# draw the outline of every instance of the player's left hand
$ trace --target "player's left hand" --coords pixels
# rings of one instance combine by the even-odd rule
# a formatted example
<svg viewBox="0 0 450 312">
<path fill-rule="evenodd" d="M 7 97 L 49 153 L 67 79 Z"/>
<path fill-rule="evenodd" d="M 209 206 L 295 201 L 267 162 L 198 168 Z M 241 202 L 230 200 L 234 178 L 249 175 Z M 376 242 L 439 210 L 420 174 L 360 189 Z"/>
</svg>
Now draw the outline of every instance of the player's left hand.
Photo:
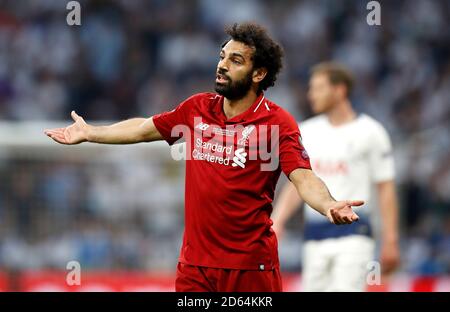
<svg viewBox="0 0 450 312">
<path fill-rule="evenodd" d="M 353 211 L 352 206 L 360 206 L 364 204 L 364 201 L 358 200 L 354 201 L 349 200 L 345 201 L 341 201 L 333 202 L 327 210 L 326 214 L 330 222 L 337 225 L 350 224 L 354 222 L 359 220 L 359 216 Z"/>
<path fill-rule="evenodd" d="M 380 254 L 380 258 L 382 273 L 388 275 L 394 272 L 397 267 L 399 266 L 400 262 L 400 255 L 398 243 L 396 241 L 388 242 L 382 242 L 381 247 Z"/>
</svg>

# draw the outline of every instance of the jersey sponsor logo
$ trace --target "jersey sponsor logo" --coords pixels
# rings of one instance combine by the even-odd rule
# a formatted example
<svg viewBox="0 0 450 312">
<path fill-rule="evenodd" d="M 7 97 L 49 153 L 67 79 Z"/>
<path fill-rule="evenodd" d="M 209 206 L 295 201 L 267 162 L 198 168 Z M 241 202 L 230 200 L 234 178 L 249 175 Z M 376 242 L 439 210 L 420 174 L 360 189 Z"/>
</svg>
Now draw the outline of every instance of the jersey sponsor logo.
<svg viewBox="0 0 450 312">
<path fill-rule="evenodd" d="M 176 156 L 176 160 L 186 159 L 187 160 L 199 160 L 222 165 L 229 166 L 233 168 L 245 168 L 249 166 L 248 161 L 256 160 L 262 171 L 275 171 L 279 166 L 279 125 L 248 125 L 244 127 L 243 125 L 227 125 L 225 129 L 213 123 L 210 124 L 203 122 L 201 117 L 194 117 L 194 125 L 193 142 L 186 140 L 186 150 L 171 154 Z M 185 138 L 192 137 L 189 133 L 192 129 L 187 128 L 186 133 L 182 132 Z M 179 132 L 174 133 L 172 128 L 172 136 L 179 136 Z"/>
<path fill-rule="evenodd" d="M 208 162 L 215 163 L 223 165 L 230 165 L 230 159 L 232 152 L 232 146 L 225 146 L 216 142 L 217 143 L 206 142 L 201 139 L 203 138 L 196 138 L 195 145 L 194 150 L 193 148 L 192 155 L 193 159 L 198 160 L 203 160 Z"/>
<path fill-rule="evenodd" d="M 205 123 L 202 122 L 200 123 L 194 128 L 202 130 L 203 131 L 207 130 L 209 127 L 209 125 Z"/>
<path fill-rule="evenodd" d="M 233 151 L 233 146 L 225 146 L 218 143 L 219 142 L 214 143 L 206 142 L 199 138 L 197 138 L 195 143 L 195 147 L 192 152 L 193 159 L 198 160 L 204 160 L 212 163 L 216 163 L 228 166 L 230 164 L 231 156 L 234 154 L 231 165 L 235 167 L 245 168 L 245 164 L 247 160 L 247 152 L 245 152 L 245 148 L 239 148 Z"/>
<path fill-rule="evenodd" d="M 239 148 L 235 150 L 233 160 L 232 166 L 235 167 L 240 166 L 238 167 L 245 168 L 246 159 L 247 153 L 246 153 L 244 148 Z"/>
</svg>

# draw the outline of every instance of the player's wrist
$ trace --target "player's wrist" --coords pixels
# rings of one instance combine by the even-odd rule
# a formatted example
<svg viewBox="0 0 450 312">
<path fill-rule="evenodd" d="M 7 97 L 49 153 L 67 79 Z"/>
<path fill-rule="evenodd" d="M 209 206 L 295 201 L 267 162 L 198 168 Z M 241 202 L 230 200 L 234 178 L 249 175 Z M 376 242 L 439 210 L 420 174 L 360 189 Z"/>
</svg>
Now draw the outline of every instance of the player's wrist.
<svg viewBox="0 0 450 312">
<path fill-rule="evenodd" d="M 323 215 L 328 217 L 330 215 L 330 211 L 335 205 L 337 201 L 333 199 L 330 200 L 325 202 L 323 205 L 322 213 Z"/>
<path fill-rule="evenodd" d="M 95 133 L 96 127 L 86 124 L 86 127 L 84 133 L 84 141 L 87 142 L 96 142 L 95 139 Z"/>
</svg>

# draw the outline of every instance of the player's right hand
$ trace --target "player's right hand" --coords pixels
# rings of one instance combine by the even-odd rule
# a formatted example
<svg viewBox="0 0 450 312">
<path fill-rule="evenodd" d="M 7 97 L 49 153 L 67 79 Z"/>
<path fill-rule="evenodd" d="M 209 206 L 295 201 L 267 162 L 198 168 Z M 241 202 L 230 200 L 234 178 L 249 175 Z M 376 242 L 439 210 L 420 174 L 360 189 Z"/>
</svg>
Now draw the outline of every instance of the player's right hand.
<svg viewBox="0 0 450 312">
<path fill-rule="evenodd" d="M 65 144 L 69 145 L 78 144 L 87 141 L 88 137 L 88 131 L 90 126 L 85 122 L 83 118 L 75 113 L 75 111 L 71 111 L 71 116 L 74 121 L 73 125 L 63 128 L 47 129 L 43 132 L 55 141 L 61 144 Z"/>
</svg>

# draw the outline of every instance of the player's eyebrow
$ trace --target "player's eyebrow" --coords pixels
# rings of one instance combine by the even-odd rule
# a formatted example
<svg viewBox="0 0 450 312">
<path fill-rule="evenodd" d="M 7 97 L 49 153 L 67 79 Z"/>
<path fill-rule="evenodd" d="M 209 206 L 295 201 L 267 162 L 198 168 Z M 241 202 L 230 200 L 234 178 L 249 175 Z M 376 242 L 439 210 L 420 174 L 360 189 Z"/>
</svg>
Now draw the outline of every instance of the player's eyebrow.
<svg viewBox="0 0 450 312">
<path fill-rule="evenodd" d="M 231 53 L 231 56 L 238 57 L 242 59 L 244 61 L 245 61 L 245 57 L 241 54 L 236 52 Z"/>
<path fill-rule="evenodd" d="M 241 53 L 237 52 L 234 52 L 230 53 L 232 57 L 237 57 L 241 58 L 244 62 L 245 60 L 245 58 Z M 225 52 L 223 48 L 220 53 L 223 54 L 225 54 Z"/>
</svg>

